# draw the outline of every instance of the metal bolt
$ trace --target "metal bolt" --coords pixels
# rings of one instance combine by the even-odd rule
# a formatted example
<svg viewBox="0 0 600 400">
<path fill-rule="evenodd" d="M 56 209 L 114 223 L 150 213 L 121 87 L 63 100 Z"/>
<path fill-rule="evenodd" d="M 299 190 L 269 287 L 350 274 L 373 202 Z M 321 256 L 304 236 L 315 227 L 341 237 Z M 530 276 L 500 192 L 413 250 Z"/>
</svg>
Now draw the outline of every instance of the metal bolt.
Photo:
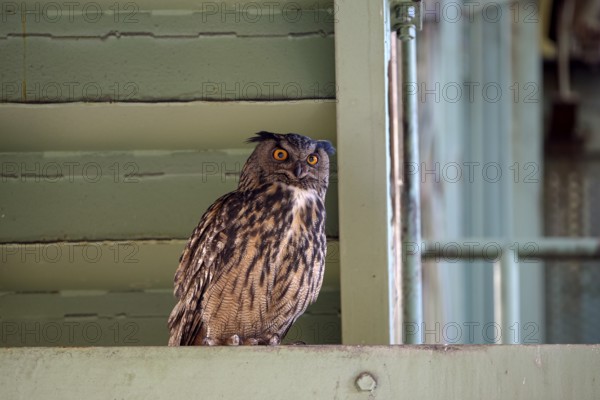
<svg viewBox="0 0 600 400">
<path fill-rule="evenodd" d="M 416 36 L 416 29 L 415 27 L 411 25 L 412 26 L 404 26 L 400 27 L 398 34 L 399 39 L 404 41 L 407 40 L 411 40 L 415 38 Z"/>
<path fill-rule="evenodd" d="M 406 21 L 409 22 L 416 17 L 416 9 L 415 7 L 411 5 L 406 8 L 406 12 L 405 17 Z"/>
<path fill-rule="evenodd" d="M 417 11 L 415 6 L 411 5 L 401 4 L 403 5 L 399 5 L 395 8 L 396 18 L 399 20 L 404 23 L 409 23 L 416 17 L 416 13 Z"/>
<path fill-rule="evenodd" d="M 376 380 L 375 379 L 371 374 L 367 372 L 363 372 L 356 378 L 355 383 L 359 391 L 372 391 L 376 388 L 377 384 Z"/>
</svg>

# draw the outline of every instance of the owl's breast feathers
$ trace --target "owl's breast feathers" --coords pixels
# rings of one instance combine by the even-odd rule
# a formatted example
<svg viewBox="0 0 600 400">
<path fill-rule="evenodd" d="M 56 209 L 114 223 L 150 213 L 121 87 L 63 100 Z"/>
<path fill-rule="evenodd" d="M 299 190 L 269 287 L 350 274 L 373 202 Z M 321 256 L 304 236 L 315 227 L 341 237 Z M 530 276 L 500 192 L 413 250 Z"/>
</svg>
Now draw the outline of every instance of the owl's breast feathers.
<svg viewBox="0 0 600 400">
<path fill-rule="evenodd" d="M 169 319 L 170 345 L 196 345 L 203 337 L 225 338 L 234 334 L 247 337 L 276 334 L 282 338 L 293 323 L 317 297 L 322 283 L 326 249 L 324 202 L 317 192 L 299 189 L 278 182 L 252 190 L 231 192 L 217 200 L 203 216 L 182 255 L 175 277 L 175 293 L 179 300 Z"/>
</svg>

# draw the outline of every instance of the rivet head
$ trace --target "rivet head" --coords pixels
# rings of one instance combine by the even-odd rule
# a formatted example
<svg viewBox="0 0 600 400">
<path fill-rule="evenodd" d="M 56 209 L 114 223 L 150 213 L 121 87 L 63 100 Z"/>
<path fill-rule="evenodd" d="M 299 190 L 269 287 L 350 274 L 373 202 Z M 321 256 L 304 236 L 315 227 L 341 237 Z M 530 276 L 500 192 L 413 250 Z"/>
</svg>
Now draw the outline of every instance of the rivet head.
<svg viewBox="0 0 600 400">
<path fill-rule="evenodd" d="M 355 383 L 359 391 L 372 391 L 376 388 L 377 384 L 376 380 L 375 379 L 371 374 L 367 372 L 363 372 L 356 378 Z"/>
</svg>

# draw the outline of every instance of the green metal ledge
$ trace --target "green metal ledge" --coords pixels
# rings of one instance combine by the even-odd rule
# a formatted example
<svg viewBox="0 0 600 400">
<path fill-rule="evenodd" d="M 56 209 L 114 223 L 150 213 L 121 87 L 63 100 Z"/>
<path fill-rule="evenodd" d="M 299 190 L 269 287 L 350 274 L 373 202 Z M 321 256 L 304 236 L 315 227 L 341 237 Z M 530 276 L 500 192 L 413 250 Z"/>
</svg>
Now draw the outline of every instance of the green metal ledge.
<svg viewBox="0 0 600 400">
<path fill-rule="evenodd" d="M 345 346 L 298 346 L 221 348 L 176 348 L 158 347 L 136 348 L 17 348 L 0 349 L 0 395 L 7 399 L 167 399 L 214 398 L 233 399 L 304 399 L 308 398 L 337 399 L 453 398 L 462 399 L 593 399 L 600 391 L 600 345 L 495 346 L 380 346 L 367 347 Z"/>
</svg>

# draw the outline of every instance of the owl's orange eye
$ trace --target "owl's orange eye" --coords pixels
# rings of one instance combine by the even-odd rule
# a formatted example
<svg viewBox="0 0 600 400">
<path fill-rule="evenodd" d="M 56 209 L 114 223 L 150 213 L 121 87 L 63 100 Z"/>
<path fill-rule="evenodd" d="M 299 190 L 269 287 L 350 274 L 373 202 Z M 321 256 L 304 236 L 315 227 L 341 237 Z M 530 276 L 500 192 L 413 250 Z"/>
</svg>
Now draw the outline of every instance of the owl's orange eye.
<svg viewBox="0 0 600 400">
<path fill-rule="evenodd" d="M 288 157 L 288 153 L 286 150 L 279 148 L 277 149 L 275 149 L 273 153 L 273 158 L 278 161 L 283 161 L 287 159 Z"/>
<path fill-rule="evenodd" d="M 318 163 L 318 159 L 317 155 L 313 154 L 312 154 L 308 156 L 307 159 L 308 164 L 312 165 L 316 165 Z"/>
</svg>

